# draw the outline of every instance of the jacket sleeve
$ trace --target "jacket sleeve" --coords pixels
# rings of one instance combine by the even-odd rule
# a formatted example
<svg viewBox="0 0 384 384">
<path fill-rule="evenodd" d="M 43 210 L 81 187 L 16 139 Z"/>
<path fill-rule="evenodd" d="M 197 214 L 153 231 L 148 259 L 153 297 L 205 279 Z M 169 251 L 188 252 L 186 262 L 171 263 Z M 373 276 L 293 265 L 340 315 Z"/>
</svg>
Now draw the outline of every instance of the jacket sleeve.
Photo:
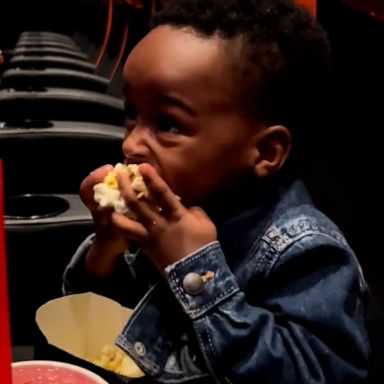
<svg viewBox="0 0 384 384">
<path fill-rule="evenodd" d="M 101 280 L 93 277 L 88 274 L 85 268 L 85 257 L 93 241 L 94 235 L 92 234 L 85 239 L 80 245 L 65 269 L 63 274 L 62 285 L 62 291 L 64 295 L 87 292 L 90 291 L 110 298 L 119 302 L 119 303 L 128 307 L 133 307 L 144 293 L 137 288 L 134 276 L 135 274 L 132 267 L 128 262 L 128 256 L 122 254 L 118 261 L 115 271 L 109 278 Z"/>
<path fill-rule="evenodd" d="M 366 288 L 357 262 L 352 252 L 331 239 L 318 234 L 304 237 L 293 244 L 281 254 L 273 253 L 267 243 L 260 242 L 253 258 L 242 266 L 234 273 L 229 268 L 219 243 L 212 243 L 166 269 L 169 284 L 175 296 L 193 323 L 198 342 L 212 376 L 220 383 L 324 383 L 363 383 L 367 376 L 369 348 L 365 326 L 365 310 Z"/>
<path fill-rule="evenodd" d="M 62 290 L 64 295 L 66 295 L 95 290 L 95 282 L 87 274 L 85 268 L 85 257 L 93 241 L 94 235 L 95 234 L 91 234 L 82 242 L 71 259 L 69 263 L 66 267 L 64 271 L 62 285 Z"/>
</svg>

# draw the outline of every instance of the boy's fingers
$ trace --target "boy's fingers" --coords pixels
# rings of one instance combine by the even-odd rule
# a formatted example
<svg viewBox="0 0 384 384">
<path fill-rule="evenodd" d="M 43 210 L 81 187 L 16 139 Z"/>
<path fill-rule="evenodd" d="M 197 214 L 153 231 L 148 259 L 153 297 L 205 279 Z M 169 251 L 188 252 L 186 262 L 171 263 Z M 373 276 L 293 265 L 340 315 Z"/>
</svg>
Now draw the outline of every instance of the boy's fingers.
<svg viewBox="0 0 384 384">
<path fill-rule="evenodd" d="M 103 166 L 96 169 L 89 174 L 89 178 L 96 183 L 101 182 L 102 182 L 105 177 L 107 173 L 113 170 L 114 166 L 110 164 L 107 164 Z"/>
<path fill-rule="evenodd" d="M 148 224 L 152 223 L 153 221 L 157 221 L 158 212 L 156 210 L 153 201 L 146 198 L 139 199 L 136 193 L 132 190 L 130 180 L 129 182 L 128 177 L 118 175 L 118 180 L 121 191 L 121 195 L 125 200 L 130 210 L 134 212 L 138 217 L 140 222 Z"/>
<path fill-rule="evenodd" d="M 210 220 L 209 216 L 206 213 L 202 208 L 195 206 L 196 207 L 192 207 L 188 210 L 197 218 L 202 219 L 206 219 Z"/>
<path fill-rule="evenodd" d="M 130 240 L 139 241 L 144 241 L 148 240 L 148 232 L 144 226 L 140 223 L 134 220 L 128 218 L 122 214 L 114 212 L 111 217 L 114 224 L 121 229 L 130 234 L 128 236 Z"/>
<path fill-rule="evenodd" d="M 93 186 L 98 183 L 102 182 L 107 173 L 113 169 L 112 165 L 108 164 L 96 169 L 96 170 L 92 171 L 82 182 L 80 186 L 80 189 L 93 189 Z"/>
<path fill-rule="evenodd" d="M 156 171 L 151 165 L 147 164 L 141 164 L 139 170 L 149 191 L 150 196 L 154 203 L 160 209 L 162 216 L 178 215 L 183 208 L 183 205 L 181 204 L 179 199 L 172 191 L 162 178 L 158 175 Z"/>
</svg>

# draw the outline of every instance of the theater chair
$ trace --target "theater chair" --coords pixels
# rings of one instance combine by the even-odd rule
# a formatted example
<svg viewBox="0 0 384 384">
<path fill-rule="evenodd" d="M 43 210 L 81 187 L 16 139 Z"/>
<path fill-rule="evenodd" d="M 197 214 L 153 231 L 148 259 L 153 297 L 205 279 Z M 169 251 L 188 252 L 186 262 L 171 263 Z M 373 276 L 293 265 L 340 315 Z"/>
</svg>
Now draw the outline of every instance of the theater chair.
<svg viewBox="0 0 384 384">
<path fill-rule="evenodd" d="M 47 68 L 39 70 L 31 69 L 7 69 L 2 75 L 0 81 L 0 88 L 12 88 L 18 90 L 37 90 L 49 87 L 68 88 L 74 88 L 103 93 L 107 92 L 110 81 L 103 77 L 82 71 L 56 68 Z"/>
<path fill-rule="evenodd" d="M 120 127 L 100 124 L 60 121 L 14 123 L 13 125 L 2 123 L 0 130 L 0 156 L 3 160 L 4 173 L 6 246 L 8 263 L 12 342 L 14 347 L 28 346 L 32 347 L 34 343 L 35 327 L 34 318 L 36 309 L 48 300 L 61 296 L 61 279 L 64 268 L 78 245 L 93 230 L 91 216 L 80 200 L 78 193 L 80 182 L 92 170 L 107 163 L 113 164 L 122 160 L 121 146 L 124 130 Z"/>
<path fill-rule="evenodd" d="M 89 60 L 89 57 L 84 53 L 71 49 L 52 47 L 43 47 L 37 48 L 33 46 L 29 47 L 22 47 L 16 48 L 7 52 L 12 56 L 20 55 L 29 56 L 53 56 L 66 57 L 78 59 L 83 60 Z"/>
<path fill-rule="evenodd" d="M 124 118 L 124 104 L 121 99 L 106 94 L 78 89 L 45 88 L 37 91 L 19 91 L 11 89 L 6 89 L 0 90 L 0 121 L 9 121 L 30 119 L 35 120 L 59 120 L 99 122 L 114 125 L 122 125 Z"/>
<path fill-rule="evenodd" d="M 8 68 L 34 69 L 53 68 L 62 68 L 79 70 L 90 73 L 94 73 L 96 70 L 96 66 L 92 63 L 86 60 L 82 60 L 74 58 L 65 57 L 57 56 L 36 56 L 16 55 L 11 57 L 8 64 Z"/>
<path fill-rule="evenodd" d="M 48 40 L 36 39 L 25 39 L 17 42 L 15 46 L 16 48 L 29 47 L 34 47 L 39 48 L 46 47 L 70 49 L 77 51 L 81 51 L 81 49 L 76 45 L 72 43 Z"/>
<path fill-rule="evenodd" d="M 55 32 L 47 31 L 22 31 L 19 36 L 19 40 L 30 39 L 47 39 L 56 41 L 60 41 L 64 42 L 73 43 L 74 41 L 70 36 L 63 34 Z"/>
</svg>

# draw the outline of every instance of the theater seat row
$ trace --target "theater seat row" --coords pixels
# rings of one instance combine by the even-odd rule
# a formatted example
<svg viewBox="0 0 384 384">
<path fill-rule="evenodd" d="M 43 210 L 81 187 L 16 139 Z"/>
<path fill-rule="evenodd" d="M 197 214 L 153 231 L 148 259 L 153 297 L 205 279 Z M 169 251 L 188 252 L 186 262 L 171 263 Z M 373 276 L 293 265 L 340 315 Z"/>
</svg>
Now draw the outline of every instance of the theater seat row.
<svg viewBox="0 0 384 384">
<path fill-rule="evenodd" d="M 89 213 L 78 197 L 79 183 L 90 171 L 106 163 L 115 163 L 122 160 L 121 143 L 124 133 L 122 126 L 124 113 L 122 100 L 108 93 L 109 80 L 98 74 L 96 66 L 70 36 L 50 31 L 26 31 L 21 33 L 14 48 L 7 52 L 5 65 L 0 77 L 0 157 L 3 162 L 4 174 L 6 245 L 8 262 L 12 341 L 14 347 L 27 345 L 33 348 L 36 329 L 34 318 L 36 309 L 48 300 L 61 295 L 61 277 L 63 269 L 80 241 L 92 231 L 92 221 Z"/>
<path fill-rule="evenodd" d="M 121 99 L 107 94 L 109 81 L 96 73 L 96 67 L 80 49 L 74 41 L 64 36 L 37 34 L 21 34 L 15 48 L 7 55 L 8 59 L 0 81 L 0 121 L 18 120 L 29 119 L 47 120 L 92 121 L 120 125 L 124 115 L 124 106 Z"/>
</svg>

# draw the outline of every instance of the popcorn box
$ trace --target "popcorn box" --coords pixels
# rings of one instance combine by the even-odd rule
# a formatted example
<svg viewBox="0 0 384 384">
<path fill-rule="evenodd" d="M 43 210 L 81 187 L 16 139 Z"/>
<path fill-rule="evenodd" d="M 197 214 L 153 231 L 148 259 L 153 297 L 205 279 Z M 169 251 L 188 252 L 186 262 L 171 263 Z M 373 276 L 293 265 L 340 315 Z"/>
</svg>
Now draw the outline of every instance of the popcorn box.
<svg viewBox="0 0 384 384">
<path fill-rule="evenodd" d="M 117 375 L 126 382 L 131 378 L 138 378 L 145 375 L 128 355 L 115 345 L 116 338 L 125 325 L 132 313 L 131 309 L 123 307 L 118 303 L 108 298 L 89 292 L 87 293 L 70 295 L 52 300 L 39 307 L 36 313 L 36 323 L 49 344 L 73 356 Z"/>
</svg>

